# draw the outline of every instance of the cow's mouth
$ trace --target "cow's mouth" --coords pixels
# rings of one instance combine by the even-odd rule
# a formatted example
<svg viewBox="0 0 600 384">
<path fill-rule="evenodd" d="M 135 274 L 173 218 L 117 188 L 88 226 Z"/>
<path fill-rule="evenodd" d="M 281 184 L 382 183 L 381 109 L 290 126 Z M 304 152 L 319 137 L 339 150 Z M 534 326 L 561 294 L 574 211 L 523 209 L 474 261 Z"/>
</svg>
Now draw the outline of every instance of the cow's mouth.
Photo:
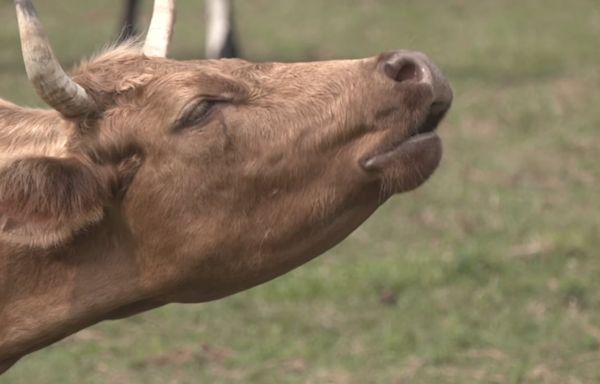
<svg viewBox="0 0 600 384">
<path fill-rule="evenodd" d="M 423 54 L 400 51 L 379 57 L 380 67 L 387 80 L 393 80 L 396 87 L 404 92 L 405 101 L 412 100 L 412 103 L 403 103 L 402 108 L 413 108 L 411 116 L 423 111 L 422 120 L 407 129 L 406 124 L 407 114 L 401 113 L 398 118 L 399 127 L 385 127 L 379 130 L 384 136 L 378 136 L 379 145 L 358 162 L 369 180 L 379 180 L 380 190 L 379 196 L 402 192 L 418 187 L 432 175 L 441 160 L 442 150 L 441 140 L 434 131 L 450 107 L 453 97 L 452 89 L 438 68 Z M 389 120 L 381 120 L 387 125 Z"/>
<path fill-rule="evenodd" d="M 415 168 L 417 172 L 423 173 L 431 168 L 429 174 L 433 172 L 437 166 L 441 157 L 441 141 L 435 131 L 437 127 L 449 108 L 449 104 L 445 103 L 433 103 L 427 116 L 422 123 L 416 126 L 409 135 L 397 140 L 393 141 L 387 146 L 366 157 L 361 160 L 361 165 L 364 170 L 370 173 L 384 171 L 390 168 L 394 168 L 401 167 L 406 169 L 411 167 Z"/>
</svg>

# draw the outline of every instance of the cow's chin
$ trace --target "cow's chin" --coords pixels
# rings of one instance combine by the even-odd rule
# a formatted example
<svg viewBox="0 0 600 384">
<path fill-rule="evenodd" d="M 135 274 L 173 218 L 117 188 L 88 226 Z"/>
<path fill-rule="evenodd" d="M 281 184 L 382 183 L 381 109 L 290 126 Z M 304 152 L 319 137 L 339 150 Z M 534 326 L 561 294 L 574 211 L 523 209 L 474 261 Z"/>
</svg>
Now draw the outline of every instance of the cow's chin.
<svg viewBox="0 0 600 384">
<path fill-rule="evenodd" d="M 362 159 L 361 166 L 365 172 L 377 175 L 381 183 L 381 192 L 386 195 L 409 191 L 420 186 L 434 173 L 440 162 L 442 154 L 442 145 L 439 136 L 434 132 L 429 132 L 416 135 L 388 148 Z"/>
</svg>

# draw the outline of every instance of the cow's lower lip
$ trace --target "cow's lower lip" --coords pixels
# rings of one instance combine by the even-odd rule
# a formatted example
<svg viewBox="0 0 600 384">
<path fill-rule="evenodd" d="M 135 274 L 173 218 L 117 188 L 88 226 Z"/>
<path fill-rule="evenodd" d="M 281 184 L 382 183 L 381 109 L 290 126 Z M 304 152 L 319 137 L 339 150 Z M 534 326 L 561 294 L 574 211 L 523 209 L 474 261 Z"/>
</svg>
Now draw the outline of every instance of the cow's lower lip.
<svg viewBox="0 0 600 384">
<path fill-rule="evenodd" d="M 371 174 L 379 174 L 383 176 L 387 179 L 391 179 L 397 185 L 393 188 L 394 192 L 409 190 L 415 188 L 428 179 L 438 166 L 441 159 L 442 151 L 441 141 L 438 135 L 434 132 L 428 132 L 413 136 L 388 150 L 369 156 L 361 161 L 361 165 L 364 170 Z"/>
<path fill-rule="evenodd" d="M 385 151 L 368 157 L 362 161 L 362 166 L 365 170 L 370 172 L 383 170 L 394 163 L 398 162 L 416 160 L 426 154 L 428 147 L 433 152 L 438 152 L 438 147 L 441 147 L 439 137 L 434 131 L 426 133 L 415 135 Z"/>
<path fill-rule="evenodd" d="M 386 168 L 391 164 L 395 162 L 408 162 L 404 165 L 406 168 L 412 159 L 418 161 L 421 157 L 426 164 L 433 163 L 432 161 L 436 159 L 434 170 L 441 157 L 441 143 L 439 137 L 436 135 L 435 130 L 445 115 L 449 107 L 449 102 L 434 102 L 430 107 L 426 118 L 416 129 L 413 135 L 398 142 L 394 143 L 386 149 L 373 155 L 364 158 L 361 162 L 363 169 L 368 172 L 380 171 Z M 427 152 L 430 147 L 431 151 Z"/>
</svg>

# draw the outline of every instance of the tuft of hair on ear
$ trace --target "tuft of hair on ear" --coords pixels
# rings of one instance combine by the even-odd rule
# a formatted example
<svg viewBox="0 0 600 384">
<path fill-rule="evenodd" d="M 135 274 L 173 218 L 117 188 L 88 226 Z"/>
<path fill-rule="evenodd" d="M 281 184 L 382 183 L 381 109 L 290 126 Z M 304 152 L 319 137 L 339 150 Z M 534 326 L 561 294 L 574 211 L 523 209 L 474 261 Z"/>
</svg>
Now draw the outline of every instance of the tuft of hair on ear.
<svg viewBox="0 0 600 384">
<path fill-rule="evenodd" d="M 69 237 L 83 227 L 101 219 L 104 207 L 111 198 L 115 175 L 108 167 L 93 166 L 75 158 L 30 157 L 13 160 L 0 169 L 0 237 L 10 241 L 32 245 L 53 245 Z"/>
</svg>

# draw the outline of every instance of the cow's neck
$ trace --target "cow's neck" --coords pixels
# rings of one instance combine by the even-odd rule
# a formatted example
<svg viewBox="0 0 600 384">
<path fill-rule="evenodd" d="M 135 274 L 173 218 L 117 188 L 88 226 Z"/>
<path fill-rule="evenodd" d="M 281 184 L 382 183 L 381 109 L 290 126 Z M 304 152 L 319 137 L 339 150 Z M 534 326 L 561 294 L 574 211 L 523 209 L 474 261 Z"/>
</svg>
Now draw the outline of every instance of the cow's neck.
<svg viewBox="0 0 600 384">
<path fill-rule="evenodd" d="M 141 268 L 133 252 L 123 223 L 110 215 L 87 236 L 83 235 L 67 246 L 49 250 L 33 250 L 0 243 L 0 372 L 22 356 L 52 343 L 81 329 L 104 319 L 124 316 L 162 305 L 151 296 L 151 287 L 145 286 Z"/>
<path fill-rule="evenodd" d="M 50 344 L 101 320 L 128 315 L 160 305 L 152 296 L 150 287 L 146 287 L 140 276 L 144 276 L 133 252 L 127 228 L 117 214 L 118 210 L 110 208 L 103 221 L 85 230 L 68 244 L 47 249 L 33 249 L 0 241 L 0 373 L 7 369 L 20 357 Z M 66 155 L 68 137 L 71 123 L 63 119 L 54 111 L 23 108 L 0 99 L 0 166 L 17 158 L 29 156 L 44 156 L 61 157 Z"/>
</svg>

